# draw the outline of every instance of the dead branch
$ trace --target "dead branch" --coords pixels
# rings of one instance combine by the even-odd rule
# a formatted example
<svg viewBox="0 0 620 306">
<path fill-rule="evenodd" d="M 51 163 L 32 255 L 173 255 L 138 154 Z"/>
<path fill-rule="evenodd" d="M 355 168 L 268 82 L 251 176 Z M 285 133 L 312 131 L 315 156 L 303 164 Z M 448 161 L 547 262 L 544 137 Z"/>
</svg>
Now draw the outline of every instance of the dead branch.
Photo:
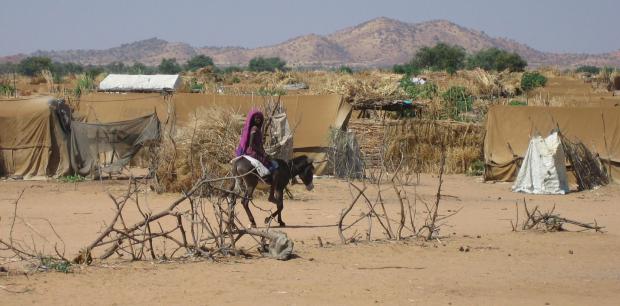
<svg viewBox="0 0 620 306">
<path fill-rule="evenodd" d="M 526 216 L 521 225 L 521 230 L 541 230 L 550 232 L 563 231 L 568 231 L 563 225 L 565 224 L 569 224 L 580 227 L 584 230 L 593 230 L 597 232 L 604 232 L 604 226 L 599 226 L 595 219 L 593 223 L 586 223 L 562 217 L 558 214 L 554 214 L 555 208 L 555 204 L 552 209 L 546 212 L 541 212 L 538 206 L 535 206 L 531 213 L 528 208 L 526 200 L 523 198 L 523 206 Z M 516 216 L 516 220 L 514 223 L 510 219 L 512 230 L 516 232 L 519 225 L 519 210 L 518 203 L 515 204 Z"/>
</svg>

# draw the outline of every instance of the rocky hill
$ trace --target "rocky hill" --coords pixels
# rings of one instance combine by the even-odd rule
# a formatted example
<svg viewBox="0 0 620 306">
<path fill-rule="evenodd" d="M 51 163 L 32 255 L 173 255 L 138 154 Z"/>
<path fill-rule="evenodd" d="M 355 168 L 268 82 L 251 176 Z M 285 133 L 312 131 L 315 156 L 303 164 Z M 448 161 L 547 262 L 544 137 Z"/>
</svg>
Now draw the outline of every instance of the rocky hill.
<svg viewBox="0 0 620 306">
<path fill-rule="evenodd" d="M 285 59 L 290 66 L 328 66 L 347 65 L 359 67 L 383 67 L 405 62 L 411 58 L 417 50 L 425 46 L 432 46 L 440 42 L 461 46 L 469 52 L 474 52 L 485 48 L 494 47 L 516 52 L 525 58 L 531 66 L 549 65 L 568 67 L 588 64 L 602 66 L 620 66 L 620 51 L 601 54 L 561 54 L 541 52 L 521 43 L 509 39 L 492 37 L 482 31 L 466 28 L 445 20 L 436 20 L 418 23 L 408 23 L 382 17 L 324 36 L 313 34 L 297 37 L 279 44 L 251 49 L 238 47 L 193 47 L 185 43 L 171 42 L 155 38 L 135 42 L 104 50 L 37 51 L 30 55 L 47 56 L 56 61 L 89 64 L 106 64 L 116 61 L 127 63 L 139 62 L 149 65 L 156 65 L 164 58 L 176 58 L 181 63 L 198 54 L 210 55 L 218 65 L 246 65 L 251 58 L 258 56 L 277 56 Z M 0 61 L 16 61 L 27 55 L 14 55 L 0 58 Z"/>
</svg>

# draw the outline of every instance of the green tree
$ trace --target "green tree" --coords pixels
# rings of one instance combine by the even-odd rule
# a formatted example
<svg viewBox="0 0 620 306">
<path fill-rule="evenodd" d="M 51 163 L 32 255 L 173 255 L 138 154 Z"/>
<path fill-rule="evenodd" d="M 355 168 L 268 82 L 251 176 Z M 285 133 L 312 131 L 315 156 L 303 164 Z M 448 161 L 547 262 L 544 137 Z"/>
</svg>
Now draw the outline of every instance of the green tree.
<svg viewBox="0 0 620 306">
<path fill-rule="evenodd" d="M 474 54 L 467 59 L 467 66 L 469 69 L 476 68 L 481 68 L 488 71 L 494 70 L 495 71 L 502 71 L 507 69 L 512 72 L 523 71 L 527 65 L 527 62 L 518 54 L 495 48 L 488 48 L 480 51 Z"/>
<path fill-rule="evenodd" d="M 128 69 L 123 62 L 113 62 L 109 64 L 108 64 L 104 67 L 105 71 L 109 73 L 119 74 L 123 74 L 127 72 Z"/>
<path fill-rule="evenodd" d="M 248 68 L 251 71 L 259 72 L 262 71 L 268 71 L 273 72 L 277 70 L 285 70 L 286 62 L 278 57 L 273 57 L 267 58 L 261 57 L 257 57 L 250 60 Z"/>
<path fill-rule="evenodd" d="M 522 76 L 521 83 L 521 87 L 523 91 L 527 92 L 538 87 L 542 87 L 546 85 L 547 79 L 547 78 L 535 70 L 534 72 L 525 72 Z"/>
<path fill-rule="evenodd" d="M 127 73 L 132 74 L 137 74 L 148 75 L 155 74 L 157 71 L 157 67 L 149 66 L 139 62 L 134 62 L 132 66 L 127 67 Z"/>
<path fill-rule="evenodd" d="M 438 70 L 444 70 L 450 73 L 454 73 L 465 66 L 465 62 L 466 52 L 462 47 L 449 45 L 444 43 L 440 43 L 432 47 L 424 47 L 419 50 L 409 64 L 414 68 Z"/>
<path fill-rule="evenodd" d="M 35 76 L 43 70 L 52 70 L 52 62 L 50 58 L 46 57 L 29 57 L 22 60 L 18 65 L 18 71 L 22 74 L 28 76 Z"/>
<path fill-rule="evenodd" d="M 215 66 L 212 58 L 204 55 L 197 55 L 188 60 L 186 65 L 186 69 L 190 71 L 194 71 L 198 69 L 211 66 L 211 67 Z"/>
<path fill-rule="evenodd" d="M 85 67 L 84 71 L 86 75 L 86 77 L 93 80 L 96 79 L 97 76 L 104 72 L 104 69 L 100 66 L 94 66 L 90 65 L 86 67 Z"/>
<path fill-rule="evenodd" d="M 160 73 L 167 74 L 176 74 L 182 71 L 181 67 L 177 62 L 176 58 L 172 58 L 168 59 L 169 58 L 163 58 L 159 66 L 158 65 L 158 70 Z"/>
<path fill-rule="evenodd" d="M 601 70 L 601 68 L 595 66 L 591 66 L 587 65 L 586 66 L 582 66 L 578 67 L 575 71 L 579 73 L 582 72 L 593 74 L 598 74 Z"/>
<path fill-rule="evenodd" d="M 17 66 L 15 63 L 7 62 L 5 63 L 0 63 L 0 74 L 5 74 L 17 72 Z"/>
</svg>

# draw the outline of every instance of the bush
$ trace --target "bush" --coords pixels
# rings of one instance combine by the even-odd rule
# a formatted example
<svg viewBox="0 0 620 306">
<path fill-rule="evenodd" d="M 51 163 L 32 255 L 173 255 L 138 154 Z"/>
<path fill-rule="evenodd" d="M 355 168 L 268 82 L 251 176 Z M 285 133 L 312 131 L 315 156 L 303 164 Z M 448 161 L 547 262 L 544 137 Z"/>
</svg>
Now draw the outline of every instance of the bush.
<svg viewBox="0 0 620 306">
<path fill-rule="evenodd" d="M 270 88 L 262 87 L 257 91 L 257 95 L 262 96 L 281 96 L 286 95 L 286 91 L 284 89 L 278 88 Z"/>
<path fill-rule="evenodd" d="M 527 92 L 538 87 L 542 87 L 546 86 L 547 78 L 538 72 L 534 71 L 535 72 L 526 72 L 522 75 L 521 82 L 521 89 L 526 92 Z"/>
<path fill-rule="evenodd" d="M 502 71 L 507 69 L 511 72 L 516 72 L 523 71 L 527 65 L 527 62 L 516 53 L 509 52 L 496 48 L 489 48 L 478 52 L 469 57 L 467 61 L 467 67 L 470 69 L 477 68 L 481 68 L 488 71 Z"/>
<path fill-rule="evenodd" d="M 78 97 L 95 89 L 94 79 L 91 75 L 87 74 L 83 74 L 78 77 L 76 86 L 74 89 L 74 94 L 77 98 Z"/>
<path fill-rule="evenodd" d="M 485 167 L 485 163 L 483 161 L 479 160 L 474 160 L 469 166 L 467 170 L 466 175 L 471 176 L 480 176 L 484 174 Z"/>
<path fill-rule="evenodd" d="M 410 65 L 414 68 L 438 70 L 444 70 L 452 74 L 464 67 L 465 63 L 466 52 L 462 47 L 449 45 L 444 43 L 440 43 L 432 47 L 424 47 L 417 52 L 412 60 L 411 59 Z"/>
<path fill-rule="evenodd" d="M 5 83 L 0 83 L 0 95 L 4 95 L 9 96 L 14 95 L 15 91 L 15 89 L 12 85 Z"/>
<path fill-rule="evenodd" d="M 190 91 L 193 92 L 204 92 L 205 88 L 205 85 L 201 83 L 198 83 L 196 78 L 192 78 L 190 82 Z"/>
<path fill-rule="evenodd" d="M 427 82 L 424 84 L 416 84 L 411 81 L 411 77 L 407 75 L 400 80 L 400 85 L 407 94 L 409 98 L 414 99 L 431 99 L 437 95 L 438 91 L 437 85 L 431 82 Z"/>
<path fill-rule="evenodd" d="M 243 68 L 235 66 L 228 66 L 230 67 L 226 67 L 221 71 L 225 74 L 228 74 L 236 72 L 243 72 Z"/>
<path fill-rule="evenodd" d="M 278 57 L 273 57 L 267 58 L 261 57 L 257 57 L 250 60 L 248 68 L 250 71 L 259 72 L 266 71 L 273 72 L 277 70 L 281 70 L 281 71 L 285 70 L 286 62 Z"/>
<path fill-rule="evenodd" d="M 451 119 L 458 120 L 460 119 L 462 113 L 467 112 L 472 110 L 473 106 L 473 95 L 464 87 L 458 86 L 454 86 L 445 91 L 442 95 L 442 100 L 444 101 L 445 107 L 448 111 L 448 115 Z"/>
<path fill-rule="evenodd" d="M 393 72 L 399 74 L 404 74 L 409 76 L 414 75 L 418 75 L 421 71 L 422 70 L 418 67 L 414 67 L 411 63 L 407 63 L 407 64 L 398 65 L 398 64 L 393 66 Z"/>
<path fill-rule="evenodd" d="M 29 57 L 22 60 L 18 65 L 18 70 L 21 74 L 32 77 L 38 75 L 41 71 L 46 70 L 52 70 L 52 62 L 50 58 L 44 57 Z"/>
<path fill-rule="evenodd" d="M 98 66 L 87 66 L 89 67 L 85 68 L 85 73 L 86 77 L 92 80 L 96 79 L 97 77 L 98 76 L 104 72 L 104 70 L 102 67 Z"/>
<path fill-rule="evenodd" d="M 212 58 L 204 55 L 197 55 L 188 60 L 186 64 L 186 69 L 190 71 L 194 71 L 201 68 L 208 67 L 213 67 L 215 66 Z"/>
<path fill-rule="evenodd" d="M 74 183 L 81 182 L 85 181 L 85 177 L 82 176 L 78 174 L 74 175 L 72 175 L 64 176 L 59 178 L 60 181 L 66 183 Z"/>
<path fill-rule="evenodd" d="M 352 74 L 353 72 L 352 68 L 342 65 L 344 66 L 341 66 L 336 70 L 340 73 L 348 74 Z"/>
<path fill-rule="evenodd" d="M 168 59 L 169 58 L 163 58 L 159 66 L 158 67 L 158 71 L 163 74 L 176 74 L 182 71 L 181 67 L 177 62 L 176 58 L 172 58 Z"/>
<path fill-rule="evenodd" d="M 522 101 L 513 100 L 509 102 L 509 105 L 512 106 L 527 106 L 527 103 Z"/>
<path fill-rule="evenodd" d="M 591 66 L 585 65 L 587 66 L 579 66 L 575 71 L 575 72 L 580 73 L 589 73 L 594 75 L 599 73 L 601 70 L 601 68 L 595 66 Z"/>
</svg>

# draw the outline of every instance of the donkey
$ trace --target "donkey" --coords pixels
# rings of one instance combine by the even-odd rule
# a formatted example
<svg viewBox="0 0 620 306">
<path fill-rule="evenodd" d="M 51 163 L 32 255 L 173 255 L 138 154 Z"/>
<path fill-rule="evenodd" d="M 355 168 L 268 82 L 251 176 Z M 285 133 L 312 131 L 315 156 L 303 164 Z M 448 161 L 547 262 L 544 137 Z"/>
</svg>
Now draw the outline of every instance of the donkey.
<svg viewBox="0 0 620 306">
<path fill-rule="evenodd" d="M 310 191 L 314 188 L 313 181 L 314 171 L 313 160 L 303 155 L 286 162 L 284 160 L 276 159 L 278 166 L 265 180 L 270 185 L 270 190 L 269 201 L 276 204 L 277 210 L 265 219 L 266 225 L 273 218 L 277 216 L 279 225 L 282 227 L 286 226 L 282 219 L 283 202 L 284 190 L 289 183 L 297 177 L 301 179 L 307 190 Z M 249 207 L 249 202 L 256 187 L 261 179 L 254 167 L 246 158 L 239 158 L 233 162 L 232 169 L 233 176 L 240 177 L 235 180 L 235 190 L 241 190 L 244 196 L 241 202 L 246 212 L 251 223 L 251 227 L 256 227 L 255 221 Z"/>
</svg>

